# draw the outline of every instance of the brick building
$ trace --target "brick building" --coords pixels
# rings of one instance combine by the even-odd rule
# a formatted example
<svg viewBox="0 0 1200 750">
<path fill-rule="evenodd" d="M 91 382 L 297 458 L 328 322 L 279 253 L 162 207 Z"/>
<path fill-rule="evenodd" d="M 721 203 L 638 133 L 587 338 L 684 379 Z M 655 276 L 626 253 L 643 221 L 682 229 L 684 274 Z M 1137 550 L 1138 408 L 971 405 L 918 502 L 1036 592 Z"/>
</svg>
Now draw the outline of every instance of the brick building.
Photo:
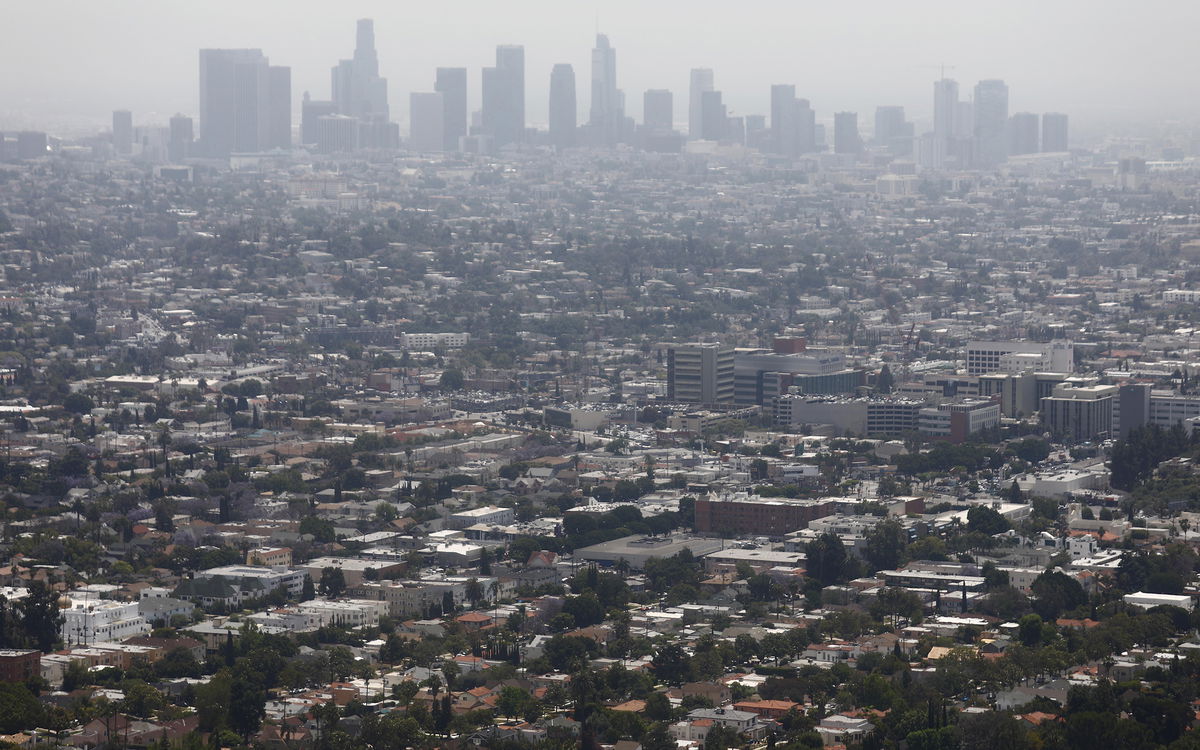
<svg viewBox="0 0 1200 750">
<path fill-rule="evenodd" d="M 697 533 L 713 533 L 725 535 L 756 535 L 781 537 L 790 532 L 804 528 L 813 520 L 835 514 L 837 505 L 832 501 L 783 498 L 770 498 L 745 495 L 726 495 L 696 499 L 695 505 L 695 529 Z"/>
<path fill-rule="evenodd" d="M 24 682 L 27 678 L 40 675 L 41 652 L 35 650 L 2 649 L 0 653 L 0 681 L 7 683 Z"/>
</svg>

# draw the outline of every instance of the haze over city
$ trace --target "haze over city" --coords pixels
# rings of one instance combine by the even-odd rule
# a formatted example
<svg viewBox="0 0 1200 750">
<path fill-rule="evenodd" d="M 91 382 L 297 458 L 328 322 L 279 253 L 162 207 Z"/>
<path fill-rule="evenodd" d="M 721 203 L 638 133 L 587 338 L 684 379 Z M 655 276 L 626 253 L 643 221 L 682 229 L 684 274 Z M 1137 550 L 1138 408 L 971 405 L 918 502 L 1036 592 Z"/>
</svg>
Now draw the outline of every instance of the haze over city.
<svg viewBox="0 0 1200 750">
<path fill-rule="evenodd" d="M 0 13 L 0 750 L 1200 750 L 1200 107 L 1195 86 L 1200 5 L 1181 2 L 605 2 L 50 2 L 7 3 Z"/>
<path fill-rule="evenodd" d="M 1200 63 L 1191 35 L 1200 24 L 1200 6 L 1166 0 L 1139 3 L 1063 1 L 985 4 L 942 1 L 864 4 L 677 2 L 481 2 L 409 3 L 216 2 L 190 4 L 150 2 L 10 2 L 0 32 L 0 65 L 11 73 L 0 80 L 0 127 L 34 126 L 46 120 L 79 127 L 103 122 L 114 107 L 135 110 L 143 120 L 164 122 L 174 112 L 196 112 L 196 49 L 258 47 L 276 64 L 292 67 L 295 109 L 304 90 L 317 99 L 328 98 L 328 66 L 348 54 L 356 17 L 375 18 L 381 74 L 389 78 L 394 119 L 407 121 L 408 92 L 430 90 L 435 66 L 467 66 L 471 109 L 479 108 L 479 69 L 490 62 L 496 44 L 524 44 L 526 51 L 528 121 L 544 125 L 551 65 L 564 61 L 585 72 L 595 32 L 606 32 L 618 52 L 618 83 L 628 96 L 628 113 L 640 119 L 642 90 L 668 87 L 680 98 L 687 90 L 689 68 L 711 67 L 732 114 L 766 113 L 771 83 L 793 83 L 821 114 L 844 110 L 869 113 L 879 104 L 903 104 L 917 121 L 932 116 L 929 86 L 945 63 L 947 75 L 964 82 L 1001 77 L 1012 87 L 1012 111 L 1063 111 L 1073 114 L 1078 131 L 1091 133 L 1094 125 L 1195 117 L 1200 111 L 1193 76 Z"/>
</svg>

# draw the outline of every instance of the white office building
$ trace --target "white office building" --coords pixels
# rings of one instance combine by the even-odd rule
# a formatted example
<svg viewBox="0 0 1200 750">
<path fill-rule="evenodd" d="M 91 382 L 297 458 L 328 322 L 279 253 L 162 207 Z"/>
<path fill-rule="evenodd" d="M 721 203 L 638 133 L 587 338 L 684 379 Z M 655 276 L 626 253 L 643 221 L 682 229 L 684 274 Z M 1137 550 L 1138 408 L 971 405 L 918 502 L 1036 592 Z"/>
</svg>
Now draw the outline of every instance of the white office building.
<svg viewBox="0 0 1200 750">
<path fill-rule="evenodd" d="M 1019 374 L 1025 372 L 1072 372 L 1074 368 L 1074 355 L 1073 342 L 1066 340 L 1056 340 L 1048 343 L 1018 342 L 971 341 L 966 348 L 967 371 L 969 375 L 982 375 L 992 373 L 1002 373 Z"/>
</svg>

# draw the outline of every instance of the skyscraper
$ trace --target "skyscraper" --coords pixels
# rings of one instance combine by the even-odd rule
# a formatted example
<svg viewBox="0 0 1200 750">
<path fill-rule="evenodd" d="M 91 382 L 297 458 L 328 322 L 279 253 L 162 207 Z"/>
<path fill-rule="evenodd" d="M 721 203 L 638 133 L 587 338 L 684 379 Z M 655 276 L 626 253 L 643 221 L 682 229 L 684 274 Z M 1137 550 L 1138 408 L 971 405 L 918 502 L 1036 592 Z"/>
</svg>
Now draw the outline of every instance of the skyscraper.
<svg viewBox="0 0 1200 750">
<path fill-rule="evenodd" d="M 561 63 L 554 65 L 551 74 L 549 96 L 549 134 L 552 145 L 562 147 L 575 145 L 577 125 L 577 105 L 575 72 L 570 64 Z M 593 90 L 593 118 L 595 115 L 595 94 Z"/>
<path fill-rule="evenodd" d="M 113 146 L 116 153 L 126 155 L 132 153 L 133 141 L 134 137 L 133 132 L 132 113 L 127 110 L 117 110 L 112 113 L 112 132 Z"/>
<path fill-rule="evenodd" d="M 906 120 L 905 112 L 903 106 L 880 106 L 876 108 L 874 138 L 876 143 L 888 149 L 889 153 L 899 156 L 912 154 L 913 124 Z"/>
<path fill-rule="evenodd" d="M 947 146 L 952 138 L 960 137 L 956 125 L 959 96 L 958 82 L 944 78 L 934 82 L 934 135 Z"/>
<path fill-rule="evenodd" d="M 1036 113 L 1015 113 L 1009 120 L 1009 145 L 1008 154 L 1013 155 L 1031 154 L 1039 152 L 1039 117 Z"/>
<path fill-rule="evenodd" d="M 1041 148 L 1042 152 L 1066 152 L 1069 148 L 1068 125 L 1068 115 L 1059 113 L 1046 113 L 1042 115 Z"/>
<path fill-rule="evenodd" d="M 338 114 L 319 116 L 316 120 L 317 138 L 316 145 L 318 152 L 325 153 L 349 152 L 359 148 L 360 121 L 356 118 Z"/>
<path fill-rule="evenodd" d="M 304 145 L 315 145 L 318 141 L 318 118 L 325 116 L 336 114 L 337 110 L 336 104 L 330 100 L 312 100 L 306 91 L 302 102 L 301 117 L 301 125 L 300 142 Z"/>
<path fill-rule="evenodd" d="M 817 127 L 815 113 L 810 104 L 809 100 L 801 98 L 795 101 L 795 119 L 797 130 L 797 153 L 802 154 L 817 151 Z"/>
<path fill-rule="evenodd" d="M 700 117 L 700 130 L 698 137 L 703 140 L 720 141 L 725 140 L 729 137 L 727 111 L 722 99 L 722 92 L 713 90 L 702 91 L 700 97 L 701 104 Z"/>
<path fill-rule="evenodd" d="M 881 105 L 876 108 L 874 122 L 874 138 L 876 142 L 886 145 L 891 139 L 905 135 L 906 123 L 904 108 L 900 106 L 888 105 Z"/>
<path fill-rule="evenodd" d="M 482 112 L 482 124 L 485 131 L 492 136 L 496 147 L 521 141 L 524 135 L 525 119 L 524 47 L 520 45 L 499 45 L 496 50 L 496 67 L 483 69 L 482 84 L 483 107 Z"/>
<path fill-rule="evenodd" d="M 170 118 L 169 123 L 168 157 L 170 161 L 178 163 L 189 157 L 192 147 L 194 136 L 193 119 L 182 114 L 177 114 Z"/>
<path fill-rule="evenodd" d="M 269 81 L 266 144 L 266 148 L 290 149 L 292 144 L 291 71 L 290 67 L 270 66 L 268 70 Z"/>
<path fill-rule="evenodd" d="M 673 130 L 673 95 L 671 91 L 663 89 L 654 89 L 645 91 L 643 99 L 643 123 L 645 128 L 653 132 L 668 132 Z"/>
<path fill-rule="evenodd" d="M 857 114 L 853 112 L 840 112 L 835 114 L 834 125 L 834 152 L 840 154 L 858 154 L 861 150 L 861 140 L 858 129 L 857 120 Z"/>
<path fill-rule="evenodd" d="M 702 101 L 704 93 L 712 91 L 714 86 L 714 78 L 712 69 L 706 68 L 696 68 L 691 70 L 690 77 L 689 102 L 688 136 L 692 139 L 698 139 L 703 137 L 703 118 Z"/>
<path fill-rule="evenodd" d="M 272 102 L 278 109 L 281 96 L 271 96 L 272 80 L 279 86 L 283 78 L 281 73 L 272 74 L 268 59 L 257 49 L 200 49 L 200 140 L 203 153 L 211 157 L 224 157 L 235 152 L 256 152 L 279 145 L 272 140 Z"/>
<path fill-rule="evenodd" d="M 442 151 L 445 145 L 444 104 L 443 93 L 419 93 L 415 92 L 410 94 L 410 127 L 409 150 L 422 153 Z"/>
<path fill-rule="evenodd" d="M 772 152 L 792 157 L 799 153 L 798 141 L 799 133 L 797 118 L 798 114 L 798 104 L 795 94 L 795 86 L 788 84 L 771 85 L 771 125 Z"/>
<path fill-rule="evenodd" d="M 1008 87 L 1001 79 L 981 80 L 975 87 L 974 106 L 974 129 L 976 145 L 976 165 L 983 168 L 992 168 L 1002 163 L 1007 156 Z"/>
<path fill-rule="evenodd" d="M 332 98 L 340 114 L 355 117 L 364 122 L 374 120 L 385 121 L 389 119 L 387 80 L 379 76 L 378 56 L 375 48 L 373 24 L 372 19 L 361 19 L 357 21 L 356 44 L 352 59 L 342 60 L 331 69 L 332 87 Z"/>
<path fill-rule="evenodd" d="M 612 48 L 606 35 L 597 33 L 596 44 L 592 51 L 591 107 L 589 123 L 596 143 L 615 145 L 620 139 L 624 116 L 623 108 L 616 82 L 616 51 Z"/>
<path fill-rule="evenodd" d="M 442 94 L 444 109 L 443 118 L 444 136 L 444 151 L 459 151 L 459 138 L 467 135 L 467 68 L 438 67 L 436 72 L 435 91 Z"/>
</svg>

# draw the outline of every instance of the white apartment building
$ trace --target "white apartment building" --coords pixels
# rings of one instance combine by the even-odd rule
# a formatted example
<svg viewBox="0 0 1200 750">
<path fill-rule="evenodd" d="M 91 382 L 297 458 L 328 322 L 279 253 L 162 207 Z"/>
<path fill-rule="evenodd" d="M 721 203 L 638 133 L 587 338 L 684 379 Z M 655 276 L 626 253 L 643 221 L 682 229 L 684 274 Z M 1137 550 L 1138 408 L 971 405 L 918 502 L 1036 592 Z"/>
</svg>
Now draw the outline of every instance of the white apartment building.
<svg viewBox="0 0 1200 750">
<path fill-rule="evenodd" d="M 195 581 L 212 581 L 218 579 L 233 586 L 244 593 L 244 598 L 256 598 L 277 588 L 284 588 L 292 597 L 302 594 L 305 575 L 305 570 L 281 567 L 267 567 L 244 565 L 232 565 L 199 571 L 194 576 Z"/>
<path fill-rule="evenodd" d="M 299 603 L 296 608 L 307 616 L 311 625 L 318 627 L 337 625 L 353 628 L 377 627 L 381 617 L 388 615 L 388 604 L 383 602 L 359 599 L 332 601 L 317 599 Z"/>
<path fill-rule="evenodd" d="M 309 632 L 322 627 L 337 625 L 352 628 L 377 627 L 381 617 L 387 615 L 389 608 L 386 602 L 357 599 L 333 601 L 319 599 L 300 603 L 294 606 L 269 610 L 251 615 L 249 619 L 261 626 L 274 626 L 293 632 Z"/>
<path fill-rule="evenodd" d="M 401 346 L 406 349 L 415 350 L 449 349 L 464 348 L 470 341 L 470 333 L 461 333 L 403 333 L 400 337 Z"/>
<path fill-rule="evenodd" d="M 115 641 L 149 633 L 152 629 L 145 618 L 140 615 L 137 602 L 120 602 L 105 600 L 77 599 L 72 601 L 71 606 L 63 611 L 63 639 L 68 644 L 91 644 L 100 641 Z"/>
<path fill-rule="evenodd" d="M 1183 303 L 1193 304 L 1200 301 L 1200 290 L 1190 290 L 1176 289 L 1174 290 L 1163 290 L 1162 297 L 1164 302 Z"/>
<path fill-rule="evenodd" d="M 476 524 L 499 525 L 506 525 L 515 522 L 515 509 L 496 506 L 485 506 L 483 507 L 457 512 L 449 516 L 448 523 L 452 528 L 463 529 Z"/>
</svg>

